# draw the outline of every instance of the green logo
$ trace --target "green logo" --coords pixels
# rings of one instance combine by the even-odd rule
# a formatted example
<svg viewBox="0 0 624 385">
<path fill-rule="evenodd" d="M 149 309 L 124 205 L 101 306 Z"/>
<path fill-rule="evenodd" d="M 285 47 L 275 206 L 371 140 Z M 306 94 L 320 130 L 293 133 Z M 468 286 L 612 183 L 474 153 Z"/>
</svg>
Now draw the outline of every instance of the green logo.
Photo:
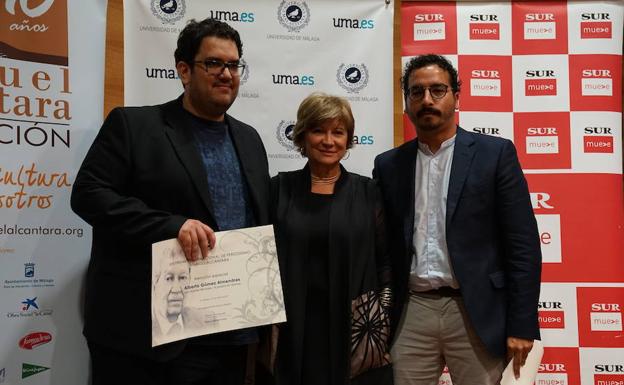
<svg viewBox="0 0 624 385">
<path fill-rule="evenodd" d="M 22 379 L 29 377 L 50 369 L 50 368 L 32 364 L 24 363 L 22 365 Z"/>
</svg>

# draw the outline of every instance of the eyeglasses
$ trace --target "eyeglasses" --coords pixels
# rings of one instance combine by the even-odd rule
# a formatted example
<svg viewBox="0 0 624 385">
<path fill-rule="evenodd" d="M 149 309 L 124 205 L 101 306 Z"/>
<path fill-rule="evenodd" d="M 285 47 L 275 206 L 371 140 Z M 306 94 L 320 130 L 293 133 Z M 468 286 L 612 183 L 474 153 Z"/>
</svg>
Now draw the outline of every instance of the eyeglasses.
<svg viewBox="0 0 624 385">
<path fill-rule="evenodd" d="M 441 99 L 448 93 L 449 86 L 444 84 L 437 84 L 429 87 L 415 86 L 408 89 L 407 96 L 413 101 L 419 101 L 423 99 L 425 95 L 426 90 L 428 90 L 433 100 L 437 100 Z"/>
<path fill-rule="evenodd" d="M 203 64 L 205 71 L 209 74 L 216 75 L 220 75 L 226 67 L 232 76 L 240 76 L 244 71 L 246 65 L 241 63 L 240 61 L 227 62 L 217 59 L 206 59 L 201 61 L 195 61 L 194 64 Z"/>
</svg>

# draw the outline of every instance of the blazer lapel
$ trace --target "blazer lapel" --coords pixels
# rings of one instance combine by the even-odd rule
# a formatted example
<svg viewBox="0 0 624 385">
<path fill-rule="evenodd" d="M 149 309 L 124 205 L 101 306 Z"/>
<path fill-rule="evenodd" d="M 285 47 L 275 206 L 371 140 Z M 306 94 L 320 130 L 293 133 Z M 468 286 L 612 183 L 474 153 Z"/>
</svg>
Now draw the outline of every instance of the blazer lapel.
<svg viewBox="0 0 624 385">
<path fill-rule="evenodd" d="M 397 202 L 406 202 L 408 206 L 403 208 L 408 215 L 404 215 L 403 232 L 405 244 L 405 249 L 408 253 L 409 262 L 411 265 L 414 224 L 414 220 L 415 210 L 414 206 L 415 198 L 415 169 L 418 145 L 417 139 L 408 143 L 401 155 L 402 159 L 397 163 L 402 167 L 398 170 L 396 175 L 399 182 L 398 189 Z M 410 199 L 403 199 L 408 196 Z"/>
<path fill-rule="evenodd" d="M 446 226 L 448 227 L 454 214 L 456 208 L 466 179 L 469 173 L 472 161 L 475 154 L 474 139 L 465 131 L 458 126 L 452 163 L 447 198 Z"/>
<path fill-rule="evenodd" d="M 204 165 L 197 147 L 195 138 L 191 130 L 192 123 L 189 117 L 182 107 L 181 97 L 176 100 L 166 104 L 164 107 L 165 119 L 169 125 L 166 132 L 181 162 L 189 174 L 193 184 L 198 191 L 201 198 L 208 210 L 214 223 L 212 202 L 211 202 L 206 172 L 205 173 Z"/>
</svg>

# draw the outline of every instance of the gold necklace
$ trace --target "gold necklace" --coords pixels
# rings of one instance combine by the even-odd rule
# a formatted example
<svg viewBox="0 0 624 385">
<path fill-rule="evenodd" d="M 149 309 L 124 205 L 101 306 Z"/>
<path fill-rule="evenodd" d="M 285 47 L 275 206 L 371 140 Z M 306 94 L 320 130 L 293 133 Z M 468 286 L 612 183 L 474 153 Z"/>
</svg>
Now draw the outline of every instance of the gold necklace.
<svg viewBox="0 0 624 385">
<path fill-rule="evenodd" d="M 335 184 L 340 175 L 339 171 L 336 175 L 328 177 L 319 177 L 312 174 L 311 175 L 311 183 L 314 184 L 320 184 L 324 185 Z"/>
</svg>

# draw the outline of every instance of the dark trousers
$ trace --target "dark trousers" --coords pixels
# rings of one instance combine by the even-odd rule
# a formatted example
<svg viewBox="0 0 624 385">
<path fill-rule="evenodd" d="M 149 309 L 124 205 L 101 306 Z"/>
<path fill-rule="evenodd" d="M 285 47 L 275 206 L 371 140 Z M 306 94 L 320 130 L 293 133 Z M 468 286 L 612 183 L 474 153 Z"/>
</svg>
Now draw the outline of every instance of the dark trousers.
<svg viewBox="0 0 624 385">
<path fill-rule="evenodd" d="M 113 349 L 89 342 L 88 344 L 91 356 L 92 385 L 214 385 L 244 385 L 248 345 L 236 346 L 209 346 L 188 344 L 182 354 L 171 361 L 159 362 L 132 355 Z"/>
</svg>

